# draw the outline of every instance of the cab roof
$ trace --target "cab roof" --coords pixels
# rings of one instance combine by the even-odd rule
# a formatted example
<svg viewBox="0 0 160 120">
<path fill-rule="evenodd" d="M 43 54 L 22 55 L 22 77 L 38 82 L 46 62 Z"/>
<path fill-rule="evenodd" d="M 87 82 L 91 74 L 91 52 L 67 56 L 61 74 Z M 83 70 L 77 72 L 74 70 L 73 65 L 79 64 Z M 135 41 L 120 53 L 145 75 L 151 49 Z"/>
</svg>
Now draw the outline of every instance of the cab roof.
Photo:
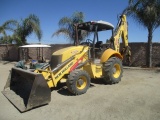
<svg viewBox="0 0 160 120">
<path fill-rule="evenodd" d="M 29 45 L 24 45 L 19 47 L 26 48 L 34 48 L 47 47 L 52 47 L 50 45 L 40 44 L 33 44 Z"/>
<path fill-rule="evenodd" d="M 78 27 L 78 29 L 89 31 L 96 31 L 96 25 L 97 27 L 97 31 L 99 31 L 110 30 L 114 28 L 114 27 L 111 23 L 104 21 L 101 20 L 97 21 L 91 21 L 80 23 L 79 23 L 77 27 Z"/>
</svg>

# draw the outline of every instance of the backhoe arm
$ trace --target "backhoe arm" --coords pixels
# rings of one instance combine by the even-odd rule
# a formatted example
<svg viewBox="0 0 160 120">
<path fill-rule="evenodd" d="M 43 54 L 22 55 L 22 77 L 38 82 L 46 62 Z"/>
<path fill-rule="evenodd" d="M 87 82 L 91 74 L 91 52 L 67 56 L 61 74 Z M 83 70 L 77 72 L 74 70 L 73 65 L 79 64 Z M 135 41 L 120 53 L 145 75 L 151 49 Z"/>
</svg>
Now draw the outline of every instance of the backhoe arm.
<svg viewBox="0 0 160 120">
<path fill-rule="evenodd" d="M 122 52 L 121 50 L 121 54 L 124 58 L 124 56 L 126 57 L 128 62 L 130 62 L 130 58 L 131 54 L 130 48 L 128 44 L 128 27 L 127 20 L 125 15 L 121 15 L 119 21 L 113 34 L 113 39 L 114 37 L 113 41 L 114 47 L 117 52 L 120 52 L 120 38 L 122 39 L 123 47 Z"/>
</svg>

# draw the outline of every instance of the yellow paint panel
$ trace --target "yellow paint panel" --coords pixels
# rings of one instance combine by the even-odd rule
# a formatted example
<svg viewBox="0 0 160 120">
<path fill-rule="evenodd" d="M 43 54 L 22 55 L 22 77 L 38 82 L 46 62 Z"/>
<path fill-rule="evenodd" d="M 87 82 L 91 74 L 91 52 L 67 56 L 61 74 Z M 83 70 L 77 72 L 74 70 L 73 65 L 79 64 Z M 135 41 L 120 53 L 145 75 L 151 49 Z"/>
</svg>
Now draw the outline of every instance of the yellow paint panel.
<svg viewBox="0 0 160 120">
<path fill-rule="evenodd" d="M 82 68 L 87 71 L 89 74 L 91 78 L 100 78 L 102 75 L 102 67 L 100 66 L 94 65 L 96 64 L 90 64 L 92 65 L 87 65 Z"/>
<path fill-rule="evenodd" d="M 47 81 L 47 83 L 49 87 L 49 88 L 54 87 L 53 81 L 52 80 L 48 80 L 50 81 Z"/>
<path fill-rule="evenodd" d="M 111 56 L 115 56 L 121 59 L 123 59 L 123 58 L 120 53 L 119 53 L 112 49 L 108 49 L 102 54 L 101 59 L 101 63 L 103 63 L 107 61 Z"/>
<path fill-rule="evenodd" d="M 85 52 L 88 51 L 89 47 L 87 46 L 70 46 L 72 47 L 67 47 L 59 50 L 53 53 L 52 55 L 55 56 L 61 56 L 61 57 L 60 61 L 63 62 L 71 57 L 75 55 L 81 54 L 81 52 Z"/>
</svg>

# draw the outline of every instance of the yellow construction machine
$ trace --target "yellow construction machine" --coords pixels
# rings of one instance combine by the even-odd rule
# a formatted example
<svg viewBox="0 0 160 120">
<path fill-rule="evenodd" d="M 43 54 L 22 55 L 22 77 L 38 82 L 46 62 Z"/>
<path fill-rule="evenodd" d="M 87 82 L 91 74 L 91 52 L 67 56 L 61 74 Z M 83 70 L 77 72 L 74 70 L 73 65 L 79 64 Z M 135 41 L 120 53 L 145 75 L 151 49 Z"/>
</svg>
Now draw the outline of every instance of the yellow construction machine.
<svg viewBox="0 0 160 120">
<path fill-rule="evenodd" d="M 15 106 L 22 112 L 29 110 L 36 107 L 44 105 L 49 103 L 51 99 L 51 88 L 56 87 L 59 82 L 62 83 L 66 82 L 68 89 L 71 93 L 75 95 L 79 95 L 85 93 L 90 86 L 91 78 L 95 79 L 98 78 L 102 78 L 106 84 L 113 84 L 118 83 L 121 79 L 123 71 L 122 63 L 123 55 L 119 51 L 119 40 L 122 35 L 124 45 L 124 49 L 128 47 L 127 26 L 126 15 L 121 15 L 118 25 L 115 31 L 113 26 L 111 23 L 103 21 L 92 21 L 80 23 L 75 25 L 76 35 L 76 42 L 75 40 L 76 45 L 61 49 L 53 53 L 51 57 L 50 63 L 45 63 L 40 69 L 36 69 L 32 71 L 28 69 L 26 70 L 19 68 L 13 67 L 10 75 L 2 93 L 8 98 L 11 103 Z M 113 49 L 104 46 L 102 41 L 99 41 L 99 33 L 102 31 L 108 31 L 112 31 L 112 36 L 110 40 L 113 45 Z M 78 36 L 78 31 L 82 31 L 81 30 L 85 30 L 89 32 L 93 33 L 93 39 L 87 39 L 85 42 L 79 43 Z"/>
</svg>

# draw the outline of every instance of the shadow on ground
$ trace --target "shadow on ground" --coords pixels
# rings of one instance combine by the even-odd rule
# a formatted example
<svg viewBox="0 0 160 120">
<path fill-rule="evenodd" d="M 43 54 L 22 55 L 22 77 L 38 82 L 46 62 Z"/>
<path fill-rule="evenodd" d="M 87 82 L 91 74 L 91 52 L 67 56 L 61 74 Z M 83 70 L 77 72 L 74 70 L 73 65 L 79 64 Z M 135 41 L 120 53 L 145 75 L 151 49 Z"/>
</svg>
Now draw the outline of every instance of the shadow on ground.
<svg viewBox="0 0 160 120">
<path fill-rule="evenodd" d="M 159 69 L 155 71 L 157 72 L 155 73 L 160 73 L 160 69 Z"/>
<path fill-rule="evenodd" d="M 75 95 L 70 92 L 69 91 L 66 85 L 66 83 L 59 83 L 58 82 L 57 87 L 51 89 L 52 92 L 53 90 L 56 91 L 60 94 L 66 96 L 73 96 Z M 95 84 L 104 85 L 104 83 L 102 79 L 92 79 L 91 81 L 90 88 L 95 87 Z"/>
</svg>

